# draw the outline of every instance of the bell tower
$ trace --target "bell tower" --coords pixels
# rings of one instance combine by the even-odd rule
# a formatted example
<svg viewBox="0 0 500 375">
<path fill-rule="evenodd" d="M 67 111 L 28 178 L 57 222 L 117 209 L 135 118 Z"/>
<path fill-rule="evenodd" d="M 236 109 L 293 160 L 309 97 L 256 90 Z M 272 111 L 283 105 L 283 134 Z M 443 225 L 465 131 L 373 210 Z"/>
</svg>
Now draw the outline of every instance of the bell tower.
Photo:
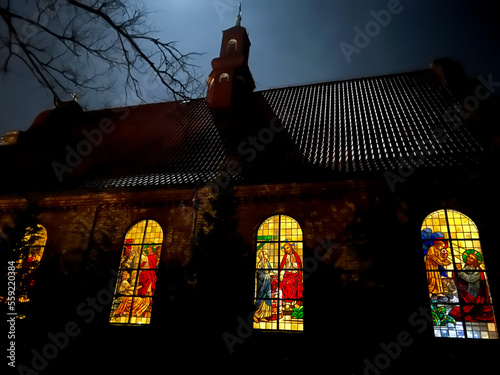
<svg viewBox="0 0 500 375">
<path fill-rule="evenodd" d="M 248 66 L 249 51 L 251 44 L 246 29 L 241 26 L 241 3 L 235 26 L 223 31 L 222 43 L 219 57 L 212 60 L 212 71 L 208 77 L 207 102 L 210 107 L 219 109 L 228 108 L 243 102 L 254 89 L 255 85 L 252 75 Z"/>
</svg>

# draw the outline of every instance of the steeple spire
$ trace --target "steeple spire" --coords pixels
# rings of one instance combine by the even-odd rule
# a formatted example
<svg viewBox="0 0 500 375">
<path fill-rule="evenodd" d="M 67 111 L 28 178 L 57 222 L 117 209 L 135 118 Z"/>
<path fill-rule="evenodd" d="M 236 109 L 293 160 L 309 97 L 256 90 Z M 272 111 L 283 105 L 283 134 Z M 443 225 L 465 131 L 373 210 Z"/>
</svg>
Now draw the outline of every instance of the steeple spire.
<svg viewBox="0 0 500 375">
<path fill-rule="evenodd" d="M 239 5 L 239 11 L 238 15 L 236 19 L 236 26 L 241 26 L 241 22 L 242 18 L 241 13 L 241 2 Z"/>
<path fill-rule="evenodd" d="M 212 71 L 208 77 L 207 102 L 211 108 L 227 108 L 244 103 L 255 88 L 255 84 L 248 65 L 249 51 L 251 44 L 245 27 L 241 26 L 241 2 L 240 4 L 235 26 L 223 31 L 222 43 L 219 57 L 212 60 Z"/>
</svg>

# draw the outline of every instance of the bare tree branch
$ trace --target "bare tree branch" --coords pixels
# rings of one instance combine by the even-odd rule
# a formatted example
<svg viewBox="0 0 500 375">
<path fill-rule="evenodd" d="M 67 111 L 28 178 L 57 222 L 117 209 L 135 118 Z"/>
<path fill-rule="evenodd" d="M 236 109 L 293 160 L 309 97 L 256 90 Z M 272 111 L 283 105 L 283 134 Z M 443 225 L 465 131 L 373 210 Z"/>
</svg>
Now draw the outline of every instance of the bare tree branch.
<svg viewBox="0 0 500 375">
<path fill-rule="evenodd" d="M 0 32 L 7 36 L 0 39 L 0 66 L 3 74 L 16 68 L 16 60 L 22 62 L 32 73 L 34 78 L 51 92 L 57 103 L 76 90 L 85 92 L 79 94 L 104 92 L 110 89 L 110 85 L 120 81 L 120 75 L 123 83 L 122 97 L 127 101 L 130 94 L 142 102 L 148 101 L 142 82 L 152 76 L 165 90 L 165 94 L 174 99 L 189 99 L 200 95 L 205 82 L 196 74 L 196 66 L 191 63 L 191 59 L 198 54 L 194 53 L 184 54 L 177 49 L 174 42 L 163 42 L 155 36 L 155 32 L 147 22 L 148 13 L 140 3 L 130 0 L 32 0 L 20 1 L 0 0 Z M 104 84 L 106 77 L 110 84 Z"/>
</svg>

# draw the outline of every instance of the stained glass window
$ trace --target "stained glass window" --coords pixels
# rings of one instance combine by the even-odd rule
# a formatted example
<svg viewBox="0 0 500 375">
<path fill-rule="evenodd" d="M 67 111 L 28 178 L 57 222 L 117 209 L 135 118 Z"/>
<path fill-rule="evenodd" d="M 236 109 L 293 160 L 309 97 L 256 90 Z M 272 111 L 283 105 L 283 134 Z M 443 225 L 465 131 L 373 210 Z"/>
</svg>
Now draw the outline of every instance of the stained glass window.
<svg viewBox="0 0 500 375">
<path fill-rule="evenodd" d="M 435 337 L 490 339 L 498 339 L 498 334 L 488 282 L 486 265 L 481 246 L 480 239 L 477 227 L 470 218 L 458 211 L 446 209 L 433 212 L 425 218 L 421 230 L 422 245 L 426 269 L 429 297 Z"/>
<path fill-rule="evenodd" d="M 29 294 L 34 284 L 34 278 L 36 269 L 38 268 L 44 252 L 47 239 L 47 231 L 42 225 L 38 224 L 35 226 L 28 228 L 20 244 L 20 253 L 16 263 L 16 270 L 17 274 L 16 281 L 16 298 L 18 303 L 26 303 L 30 301 Z"/>
<path fill-rule="evenodd" d="M 303 331 L 303 234 L 299 223 L 291 217 L 284 215 L 275 215 L 265 220 L 258 229 L 257 238 L 255 290 L 255 299 L 254 328 L 264 330 Z"/>
<path fill-rule="evenodd" d="M 157 271 L 163 240 L 163 231 L 159 224 L 152 220 L 143 220 L 130 228 L 125 237 L 120 263 L 119 271 L 110 316 L 110 324 L 127 324 L 134 325 L 150 323 L 152 310 L 154 292 L 156 287 Z"/>
</svg>

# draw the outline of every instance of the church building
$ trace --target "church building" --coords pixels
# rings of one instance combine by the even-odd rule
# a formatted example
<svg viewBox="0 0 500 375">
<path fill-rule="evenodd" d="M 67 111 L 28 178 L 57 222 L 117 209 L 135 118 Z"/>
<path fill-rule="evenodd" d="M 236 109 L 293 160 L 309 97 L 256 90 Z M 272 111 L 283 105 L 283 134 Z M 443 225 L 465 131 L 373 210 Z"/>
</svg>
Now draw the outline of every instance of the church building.
<svg viewBox="0 0 500 375">
<path fill-rule="evenodd" d="M 250 366 L 260 372 L 325 371 L 337 374 L 470 373 L 498 369 L 499 338 L 500 258 L 496 235 L 500 224 L 498 191 L 498 136 L 495 132 L 493 90 L 488 77 L 467 81 L 454 61 L 439 59 L 417 71 L 256 91 L 249 63 L 251 41 L 239 15 L 234 26 L 222 32 L 220 55 L 213 59 L 205 98 L 85 111 L 73 100 L 39 114 L 29 129 L 4 137 L 0 152 L 3 179 L 0 188 L 1 251 L 7 288 L 2 296 L 9 331 L 7 364 L 17 374 L 131 374 L 204 371 L 235 372 Z"/>
</svg>

